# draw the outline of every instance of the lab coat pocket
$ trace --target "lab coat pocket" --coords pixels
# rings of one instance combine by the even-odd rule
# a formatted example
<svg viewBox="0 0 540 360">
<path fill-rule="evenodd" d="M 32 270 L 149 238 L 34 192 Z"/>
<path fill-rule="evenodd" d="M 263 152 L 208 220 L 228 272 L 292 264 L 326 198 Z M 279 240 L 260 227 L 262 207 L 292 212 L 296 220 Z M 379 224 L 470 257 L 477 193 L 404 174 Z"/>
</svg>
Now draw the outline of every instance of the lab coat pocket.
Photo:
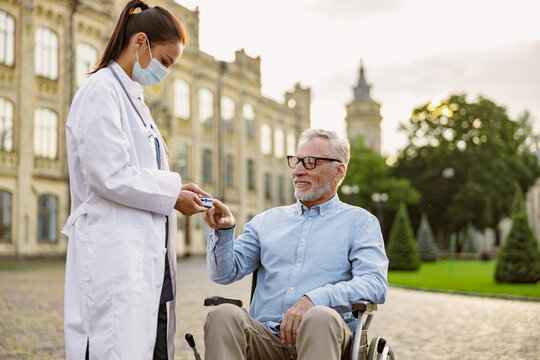
<svg viewBox="0 0 540 360">
<path fill-rule="evenodd" d="M 88 244 L 88 270 L 90 291 L 94 293 L 117 293 L 130 291 L 141 292 L 144 288 L 144 269 L 145 229 L 137 226 L 125 224 L 100 224 L 89 226 L 86 232 Z"/>
</svg>

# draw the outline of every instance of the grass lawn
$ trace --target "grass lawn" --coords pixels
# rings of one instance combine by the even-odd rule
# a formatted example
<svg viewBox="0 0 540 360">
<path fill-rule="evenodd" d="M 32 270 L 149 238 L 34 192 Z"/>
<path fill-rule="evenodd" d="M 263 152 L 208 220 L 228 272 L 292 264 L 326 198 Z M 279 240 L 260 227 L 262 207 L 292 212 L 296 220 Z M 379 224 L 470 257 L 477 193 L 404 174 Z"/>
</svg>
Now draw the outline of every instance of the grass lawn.
<svg viewBox="0 0 540 360">
<path fill-rule="evenodd" d="M 499 284 L 494 281 L 495 261 L 490 261 L 486 262 L 480 261 L 466 261 L 462 260 L 458 261 L 441 260 L 434 263 L 423 263 L 418 271 L 401 271 L 395 270 L 389 271 L 388 280 L 390 284 L 408 287 L 426 289 L 483 294 L 532 297 L 540 300 L 540 282 L 536 284 Z"/>
</svg>

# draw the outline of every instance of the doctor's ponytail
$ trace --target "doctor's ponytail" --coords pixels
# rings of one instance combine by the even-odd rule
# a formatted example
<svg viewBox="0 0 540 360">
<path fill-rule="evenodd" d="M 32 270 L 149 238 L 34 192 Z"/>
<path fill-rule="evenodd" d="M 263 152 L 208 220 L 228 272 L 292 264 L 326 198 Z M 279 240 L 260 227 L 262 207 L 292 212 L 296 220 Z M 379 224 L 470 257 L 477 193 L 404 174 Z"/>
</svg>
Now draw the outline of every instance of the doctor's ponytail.
<svg viewBox="0 0 540 360">
<path fill-rule="evenodd" d="M 184 29 L 181 23 L 177 17 L 169 11 L 159 6 L 150 7 L 142 0 L 133 0 L 128 2 L 122 11 L 114 30 L 107 44 L 106 48 L 93 73 L 104 67 L 108 66 L 111 62 L 117 59 L 124 48 L 128 45 L 129 41 L 134 34 L 141 32 L 146 34 L 150 43 L 164 43 L 172 41 L 179 41 L 185 46 L 187 43 L 187 37 Z"/>
</svg>

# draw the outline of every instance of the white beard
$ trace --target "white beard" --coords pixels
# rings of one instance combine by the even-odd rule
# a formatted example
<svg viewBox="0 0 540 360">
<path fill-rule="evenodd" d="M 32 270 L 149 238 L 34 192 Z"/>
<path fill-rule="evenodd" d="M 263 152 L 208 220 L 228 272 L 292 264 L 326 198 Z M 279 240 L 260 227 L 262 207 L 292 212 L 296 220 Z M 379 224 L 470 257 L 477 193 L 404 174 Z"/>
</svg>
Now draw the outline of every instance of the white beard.
<svg viewBox="0 0 540 360">
<path fill-rule="evenodd" d="M 295 198 L 301 201 L 313 202 L 321 198 L 327 193 L 331 191 L 332 185 L 330 182 L 321 187 L 317 188 L 313 188 L 307 192 L 305 193 L 301 193 L 301 191 L 296 188 L 295 187 L 295 192 L 294 194 Z"/>
</svg>

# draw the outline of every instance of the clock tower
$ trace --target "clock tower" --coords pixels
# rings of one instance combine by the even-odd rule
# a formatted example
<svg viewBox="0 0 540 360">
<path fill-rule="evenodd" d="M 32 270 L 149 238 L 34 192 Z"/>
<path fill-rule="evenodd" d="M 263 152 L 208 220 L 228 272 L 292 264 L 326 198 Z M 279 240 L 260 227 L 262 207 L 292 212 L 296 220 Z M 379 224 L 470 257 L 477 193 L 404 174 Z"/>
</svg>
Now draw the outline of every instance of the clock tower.
<svg viewBox="0 0 540 360">
<path fill-rule="evenodd" d="M 360 68 L 360 73 L 358 83 L 354 90 L 354 100 L 346 106 L 346 110 L 347 114 L 345 119 L 347 126 L 347 135 L 350 140 L 361 134 L 364 139 L 364 144 L 378 154 L 381 154 L 381 129 L 380 124 L 382 120 L 380 112 L 381 105 L 373 100 L 370 95 L 370 91 L 371 85 L 367 84 L 364 73 L 364 67 L 361 61 Z"/>
</svg>

